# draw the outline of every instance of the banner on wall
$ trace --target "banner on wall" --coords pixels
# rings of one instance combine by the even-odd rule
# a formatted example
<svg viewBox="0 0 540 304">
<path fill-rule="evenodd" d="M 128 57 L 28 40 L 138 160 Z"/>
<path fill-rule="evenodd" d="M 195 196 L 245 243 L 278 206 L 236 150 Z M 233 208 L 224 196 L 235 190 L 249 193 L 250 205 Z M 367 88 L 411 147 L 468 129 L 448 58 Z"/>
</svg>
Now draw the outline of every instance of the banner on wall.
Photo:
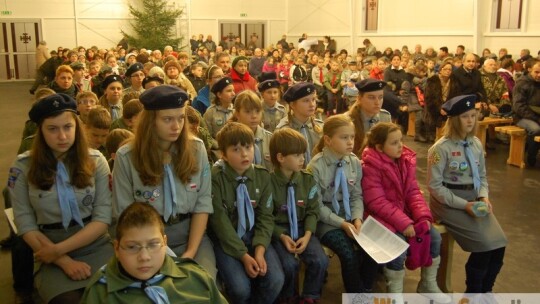
<svg viewBox="0 0 540 304">
<path fill-rule="evenodd" d="M 368 31 L 377 31 L 378 17 L 378 0 L 366 0 L 366 17 L 365 30 Z"/>
</svg>

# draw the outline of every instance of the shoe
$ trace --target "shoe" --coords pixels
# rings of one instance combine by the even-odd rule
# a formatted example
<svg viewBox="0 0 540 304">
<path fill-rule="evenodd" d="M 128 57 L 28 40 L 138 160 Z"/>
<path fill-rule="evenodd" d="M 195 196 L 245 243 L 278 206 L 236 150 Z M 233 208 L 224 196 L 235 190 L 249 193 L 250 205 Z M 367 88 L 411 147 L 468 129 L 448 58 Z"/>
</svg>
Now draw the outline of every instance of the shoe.
<svg viewBox="0 0 540 304">
<path fill-rule="evenodd" d="M 442 292 L 438 286 L 436 280 L 437 276 L 437 272 L 440 264 L 440 256 L 432 259 L 432 265 L 428 267 L 421 267 L 421 279 L 419 283 L 418 282 L 417 292 L 430 299 L 438 303 L 449 303 L 452 301 L 451 297 Z"/>
<path fill-rule="evenodd" d="M 12 234 L 11 233 L 8 237 L 0 241 L 0 248 L 3 249 L 10 249 L 14 244 L 15 240 L 15 236 Z"/>
</svg>

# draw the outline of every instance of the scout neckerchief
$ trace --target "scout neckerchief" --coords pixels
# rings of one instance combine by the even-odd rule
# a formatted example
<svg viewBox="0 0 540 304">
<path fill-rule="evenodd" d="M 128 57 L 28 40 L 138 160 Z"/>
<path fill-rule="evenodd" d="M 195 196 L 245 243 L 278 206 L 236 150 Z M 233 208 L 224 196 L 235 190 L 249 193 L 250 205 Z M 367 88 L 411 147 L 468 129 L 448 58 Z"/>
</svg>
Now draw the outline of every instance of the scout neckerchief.
<svg viewBox="0 0 540 304">
<path fill-rule="evenodd" d="M 474 188 L 477 194 L 480 188 L 481 182 L 479 175 L 478 167 L 476 163 L 472 149 L 470 146 L 469 142 L 465 140 L 461 141 L 460 142 L 460 146 L 461 144 L 464 148 L 467 161 L 472 172 Z"/>
<path fill-rule="evenodd" d="M 72 186 L 69 182 L 69 176 L 63 162 L 59 160 L 57 161 L 56 184 L 56 188 L 58 196 L 59 205 L 61 210 L 62 216 L 62 224 L 64 228 L 68 228 L 72 219 L 76 222 L 82 227 L 85 227 L 81 217 L 76 198 L 75 193 Z"/>
<path fill-rule="evenodd" d="M 337 168 L 335 173 L 334 184 L 334 191 L 332 200 L 332 204 L 335 212 L 339 215 L 340 206 L 337 197 L 338 192 L 340 185 L 341 187 L 342 195 L 342 199 L 345 211 L 345 218 L 347 221 L 351 220 L 350 199 L 348 188 L 348 185 L 344 170 L 344 166 L 345 160 L 341 160 L 336 164 Z"/>
<path fill-rule="evenodd" d="M 287 184 L 288 189 L 287 192 L 287 204 L 288 216 L 290 228 L 290 235 L 292 239 L 296 241 L 298 238 L 298 227 L 296 207 L 296 202 L 294 185 L 296 185 L 291 181 L 290 180 Z"/>
<path fill-rule="evenodd" d="M 251 230 L 254 224 L 254 211 L 245 182 L 248 178 L 244 176 L 239 176 L 235 179 L 239 182 L 239 184 L 236 189 L 236 205 L 238 213 L 237 235 L 242 238 L 247 231 Z M 249 229 L 247 229 L 246 218 L 246 214 L 249 222 Z"/>
<path fill-rule="evenodd" d="M 307 149 L 305 153 L 305 162 L 306 164 L 310 162 L 311 158 L 311 151 L 310 153 L 311 148 L 307 129 L 308 129 L 308 126 L 306 124 L 302 124 L 300 128 L 301 133 L 304 137 L 306 139 L 307 145 Z"/>
<path fill-rule="evenodd" d="M 262 143 L 262 139 L 258 138 L 255 138 L 254 143 L 254 161 L 253 159 L 254 164 L 258 165 L 262 165 L 262 158 L 261 149 L 259 146 L 260 143 Z"/>
<path fill-rule="evenodd" d="M 164 155 L 165 162 L 164 169 L 164 178 L 163 182 L 164 192 L 164 212 L 163 216 L 165 221 L 167 222 L 172 214 L 176 214 L 177 199 L 176 194 L 176 189 L 174 180 L 174 176 L 170 162 L 170 155 L 167 151 Z"/>
</svg>

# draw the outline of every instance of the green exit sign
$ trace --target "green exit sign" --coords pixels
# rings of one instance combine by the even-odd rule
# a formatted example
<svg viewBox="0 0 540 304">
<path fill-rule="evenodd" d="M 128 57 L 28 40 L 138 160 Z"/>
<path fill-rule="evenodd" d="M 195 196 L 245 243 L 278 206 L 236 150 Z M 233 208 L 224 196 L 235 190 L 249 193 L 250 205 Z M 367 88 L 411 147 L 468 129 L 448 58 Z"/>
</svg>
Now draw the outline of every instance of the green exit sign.
<svg viewBox="0 0 540 304">
<path fill-rule="evenodd" d="M 0 11 L 0 15 L 12 15 L 12 11 L 6 10 L 2 10 L 4 11 Z"/>
<path fill-rule="evenodd" d="M 247 13 L 242 13 L 241 12 L 240 17 L 247 17 Z"/>
</svg>

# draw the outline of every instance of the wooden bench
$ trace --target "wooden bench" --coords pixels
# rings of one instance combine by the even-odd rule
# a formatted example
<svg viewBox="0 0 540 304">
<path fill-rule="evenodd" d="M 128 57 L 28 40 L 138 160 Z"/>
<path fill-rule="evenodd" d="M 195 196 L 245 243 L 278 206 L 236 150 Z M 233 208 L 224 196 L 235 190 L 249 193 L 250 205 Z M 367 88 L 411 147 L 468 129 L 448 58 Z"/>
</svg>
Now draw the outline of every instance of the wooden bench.
<svg viewBox="0 0 540 304">
<path fill-rule="evenodd" d="M 526 133 L 525 129 L 517 126 L 498 126 L 500 127 L 495 127 L 495 131 L 501 133 L 510 135 L 510 145 L 509 156 L 507 160 L 507 164 L 516 166 L 520 168 L 525 168 L 524 156 L 525 150 L 526 137 Z"/>
<path fill-rule="evenodd" d="M 487 129 L 491 126 L 493 126 L 505 124 L 510 124 L 514 121 L 510 118 L 500 118 L 490 117 L 486 117 L 481 121 L 479 121 L 476 135 L 480 140 L 482 144 L 484 151 L 484 155 L 486 155 L 486 135 Z"/>
<path fill-rule="evenodd" d="M 438 285 L 444 293 L 453 293 L 451 276 L 452 274 L 453 254 L 454 240 L 453 238 L 444 225 L 435 223 L 433 225 L 441 235 L 442 239 L 440 256 L 441 258 L 441 262 L 438 270 L 437 279 Z M 298 286 L 299 294 L 302 294 L 303 284 L 305 276 L 306 266 L 301 261 L 298 278 Z M 330 260 L 336 254 L 329 248 L 323 245 L 321 246 Z"/>
<path fill-rule="evenodd" d="M 416 112 L 409 112 L 408 121 L 408 125 L 407 136 L 415 137 L 415 128 Z"/>
</svg>

